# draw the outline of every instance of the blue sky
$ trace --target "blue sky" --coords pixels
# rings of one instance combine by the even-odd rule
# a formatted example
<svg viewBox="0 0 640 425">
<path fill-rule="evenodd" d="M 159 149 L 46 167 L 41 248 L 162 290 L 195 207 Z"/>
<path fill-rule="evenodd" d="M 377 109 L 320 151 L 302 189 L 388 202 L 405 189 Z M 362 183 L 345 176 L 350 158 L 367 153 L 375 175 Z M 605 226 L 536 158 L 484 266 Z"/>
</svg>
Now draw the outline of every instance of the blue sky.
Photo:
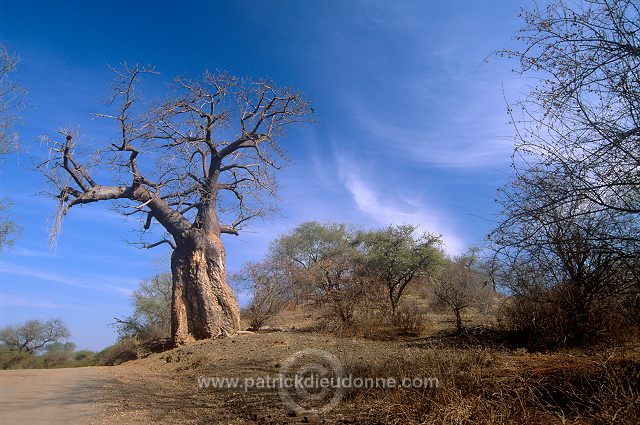
<svg viewBox="0 0 640 425">
<path fill-rule="evenodd" d="M 114 341 L 113 318 L 130 313 L 129 295 L 140 280 L 167 269 L 168 249 L 140 250 L 125 242 L 137 240 L 136 226 L 100 204 L 74 209 L 66 219 L 55 251 L 48 248 L 48 226 L 56 208 L 53 200 L 37 195 L 47 188 L 40 176 L 29 168 L 47 152 L 37 139 L 42 135 L 54 136 L 59 127 L 77 126 L 84 141 L 96 147 L 112 141 L 117 135 L 90 115 L 103 111 L 111 77 L 108 66 L 124 62 L 153 64 L 161 74 L 142 84 L 142 96 L 150 101 L 163 96 L 165 83 L 178 74 L 196 77 L 204 70 L 226 70 L 239 76 L 266 77 L 302 90 L 314 103 L 318 124 L 294 129 L 282 143 L 293 163 L 279 174 L 281 211 L 268 220 L 255 221 L 240 237 L 226 236 L 229 272 L 237 271 L 245 261 L 261 259 L 271 239 L 307 220 L 348 222 L 366 228 L 405 223 L 420 224 L 423 229 L 442 234 L 450 254 L 481 243 L 491 226 L 496 188 L 507 180 L 513 133 L 507 121 L 505 98 L 517 98 L 527 87 L 510 69 L 515 65 L 494 57 L 484 61 L 494 50 L 513 46 L 512 37 L 519 26 L 518 10 L 529 3 L 513 1 L 248 1 L 154 2 L 152 7 L 142 2 L 0 2 L 0 41 L 21 57 L 17 78 L 29 91 L 19 133 L 22 145 L 20 153 L 5 160 L 0 172 L 0 195 L 13 197 L 13 214 L 25 230 L 13 250 L 0 254 L 0 327 L 33 318 L 63 318 L 79 348 L 100 349 Z"/>
</svg>

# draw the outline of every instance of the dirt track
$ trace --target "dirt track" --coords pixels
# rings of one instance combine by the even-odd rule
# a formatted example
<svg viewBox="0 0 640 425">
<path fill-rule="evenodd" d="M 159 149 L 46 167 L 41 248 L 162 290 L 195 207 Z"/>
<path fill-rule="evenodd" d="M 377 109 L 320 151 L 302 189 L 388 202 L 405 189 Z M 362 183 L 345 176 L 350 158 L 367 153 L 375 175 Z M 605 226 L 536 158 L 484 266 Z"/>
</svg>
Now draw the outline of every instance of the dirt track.
<svg viewBox="0 0 640 425">
<path fill-rule="evenodd" d="M 102 367 L 84 367 L 86 368 L 60 369 L 6 370 L 0 371 L 0 424 L 46 424 L 75 423 L 102 424 L 106 423 L 101 410 L 101 394 L 103 386 L 108 380 L 108 368 Z"/>
</svg>

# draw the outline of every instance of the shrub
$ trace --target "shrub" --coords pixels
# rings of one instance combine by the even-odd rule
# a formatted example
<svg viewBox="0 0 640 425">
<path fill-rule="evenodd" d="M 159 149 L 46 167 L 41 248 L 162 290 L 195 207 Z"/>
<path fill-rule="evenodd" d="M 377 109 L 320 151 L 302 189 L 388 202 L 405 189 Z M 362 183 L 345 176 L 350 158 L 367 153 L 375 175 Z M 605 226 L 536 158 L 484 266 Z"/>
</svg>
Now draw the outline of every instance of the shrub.
<svg viewBox="0 0 640 425">
<path fill-rule="evenodd" d="M 15 351 L 0 347 L 0 370 L 5 369 L 24 369 L 41 368 L 44 366 L 41 358 L 30 353 Z"/>
<path fill-rule="evenodd" d="M 112 366 L 120 364 L 128 361 L 137 359 L 139 350 L 137 341 L 133 338 L 123 338 L 115 344 L 103 350 L 97 354 L 96 364 L 101 365 Z"/>
<path fill-rule="evenodd" d="M 542 290 L 526 295 L 513 296 L 504 302 L 498 312 L 500 327 L 511 335 L 513 342 L 535 349 L 550 349 L 575 346 L 613 346 L 625 343 L 635 328 L 633 315 L 629 315 L 625 309 L 620 307 L 620 300 L 616 298 L 594 300 L 587 312 L 582 313 L 573 302 L 575 295 L 570 287 Z"/>
<path fill-rule="evenodd" d="M 398 335 L 401 336 L 418 336 L 423 332 L 425 321 L 425 316 L 418 306 L 414 303 L 406 303 L 398 307 L 392 319 L 392 323 L 395 328 Z"/>
</svg>

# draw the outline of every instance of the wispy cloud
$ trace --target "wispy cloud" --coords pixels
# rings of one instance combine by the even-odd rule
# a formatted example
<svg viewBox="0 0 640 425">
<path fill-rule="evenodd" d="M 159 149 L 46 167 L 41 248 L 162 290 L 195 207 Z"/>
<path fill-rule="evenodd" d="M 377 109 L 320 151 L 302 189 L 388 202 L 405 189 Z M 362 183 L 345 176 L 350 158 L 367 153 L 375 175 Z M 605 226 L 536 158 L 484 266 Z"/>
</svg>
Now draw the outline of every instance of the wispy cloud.
<svg viewBox="0 0 640 425">
<path fill-rule="evenodd" d="M 0 305 L 26 307 L 47 308 L 58 309 L 71 307 L 66 304 L 59 304 L 46 301 L 41 301 L 29 299 L 22 297 L 15 296 L 8 294 L 4 294 L 0 293 Z"/>
<path fill-rule="evenodd" d="M 456 234 L 453 223 L 445 219 L 445 214 L 418 201 L 418 197 L 411 197 L 399 194 L 395 191 L 376 188 L 372 185 L 357 164 L 342 157 L 339 161 L 340 176 L 343 184 L 351 195 L 358 209 L 378 224 L 384 225 L 395 224 L 412 224 L 419 225 L 420 229 L 442 234 L 446 252 L 456 254 L 463 252 L 466 246 L 464 240 Z"/>
<path fill-rule="evenodd" d="M 54 252 L 46 250 L 36 250 L 25 248 L 21 248 L 11 252 L 11 253 L 21 257 L 37 257 L 54 258 L 58 256 Z"/>
<path fill-rule="evenodd" d="M 107 287 L 118 293 L 122 294 L 128 297 L 132 295 L 134 291 L 133 289 L 125 287 L 114 285 L 109 284 L 105 286 Z"/>
<path fill-rule="evenodd" d="M 81 283 L 69 277 L 55 273 L 44 271 L 39 271 L 32 268 L 17 265 L 8 263 L 0 262 L 0 273 L 4 273 L 41 280 L 84 288 L 91 288 L 91 286 Z"/>
<path fill-rule="evenodd" d="M 93 276 L 89 277 L 83 276 L 76 277 L 68 276 L 48 271 L 40 271 L 28 267 L 2 262 L 0 262 L 0 273 L 4 273 L 24 277 L 31 279 L 41 280 L 91 290 L 114 292 L 120 294 L 128 296 L 132 291 L 130 287 L 134 287 L 139 281 L 131 278 L 122 278 L 111 276 Z M 128 284 L 129 288 L 120 285 L 123 283 Z"/>
<path fill-rule="evenodd" d="M 479 169 L 489 167 L 500 167 L 508 164 L 513 144 L 512 139 L 509 135 L 511 130 L 507 125 L 506 106 L 496 87 L 488 88 L 479 83 L 464 98 L 444 100 L 425 105 L 433 95 L 425 93 L 423 97 L 417 96 L 407 105 L 402 105 L 393 111 L 381 110 L 378 104 L 365 101 L 351 105 L 352 116 L 359 129 L 367 135 L 371 147 L 393 158 L 449 169 Z M 416 90 L 422 90 L 420 81 L 416 80 L 413 84 Z"/>
</svg>

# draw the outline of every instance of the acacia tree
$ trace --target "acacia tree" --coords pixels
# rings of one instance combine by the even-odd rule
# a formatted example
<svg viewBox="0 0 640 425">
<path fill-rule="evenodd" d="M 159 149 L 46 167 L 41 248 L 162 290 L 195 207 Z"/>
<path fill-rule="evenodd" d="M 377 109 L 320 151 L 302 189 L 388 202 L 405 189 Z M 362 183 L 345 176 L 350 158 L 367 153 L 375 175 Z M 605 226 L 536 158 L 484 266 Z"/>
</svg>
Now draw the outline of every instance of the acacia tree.
<svg viewBox="0 0 640 425">
<path fill-rule="evenodd" d="M 116 72 L 116 81 L 110 103 L 115 112 L 98 115 L 114 121 L 118 127 L 117 137 L 107 149 L 83 160 L 79 150 L 81 142 L 73 131 L 62 131 L 60 139 L 46 139 L 50 146 L 50 157 L 39 166 L 56 191 L 59 207 L 54 234 L 58 232 L 61 219 L 75 206 L 103 201 L 114 201 L 121 213 L 142 216 L 143 231 L 158 223 L 166 230 L 166 237 L 143 246 L 150 248 L 165 243 L 172 247 L 171 265 L 173 285 L 171 330 L 174 343 L 181 344 L 193 340 L 233 334 L 239 329 L 239 307 L 233 292 L 226 281 L 225 249 L 221 239 L 222 234 L 236 235 L 248 220 L 266 214 L 276 193 L 273 171 L 282 167 L 286 158 L 277 142 L 291 124 L 310 121 L 311 107 L 298 91 L 277 86 L 266 80 L 240 79 L 223 73 L 213 74 L 207 72 L 197 81 L 184 78 L 176 78 L 171 86 L 172 92 L 166 101 L 144 108 L 135 92 L 140 75 L 151 73 L 152 69 L 126 66 Z"/>
<path fill-rule="evenodd" d="M 425 233 L 418 237 L 413 236 L 418 226 L 410 225 L 400 225 L 396 226 L 390 226 L 382 230 L 366 232 L 361 232 L 358 236 L 358 244 L 361 252 L 362 272 L 366 278 L 376 283 L 385 289 L 392 316 L 396 314 L 399 304 L 406 289 L 416 277 L 434 272 L 441 258 L 441 237 L 429 233 Z"/>
<path fill-rule="evenodd" d="M 320 307 L 327 309 L 330 315 L 339 319 L 341 324 L 349 326 L 353 323 L 355 308 L 367 293 L 367 288 L 358 271 L 357 252 L 355 248 L 355 235 L 345 224 L 331 223 L 306 222 L 298 226 L 287 234 L 280 236 L 271 247 L 269 255 L 290 267 L 289 277 L 293 279 L 291 287 L 297 287 L 298 296 L 305 298 Z"/>
<path fill-rule="evenodd" d="M 53 319 L 46 322 L 35 320 L 30 320 L 18 326 L 8 326 L 0 330 L 0 342 L 9 349 L 20 352 L 33 353 L 45 348 L 49 345 L 59 342 L 71 336 L 65 324 L 59 319 Z"/>
</svg>

